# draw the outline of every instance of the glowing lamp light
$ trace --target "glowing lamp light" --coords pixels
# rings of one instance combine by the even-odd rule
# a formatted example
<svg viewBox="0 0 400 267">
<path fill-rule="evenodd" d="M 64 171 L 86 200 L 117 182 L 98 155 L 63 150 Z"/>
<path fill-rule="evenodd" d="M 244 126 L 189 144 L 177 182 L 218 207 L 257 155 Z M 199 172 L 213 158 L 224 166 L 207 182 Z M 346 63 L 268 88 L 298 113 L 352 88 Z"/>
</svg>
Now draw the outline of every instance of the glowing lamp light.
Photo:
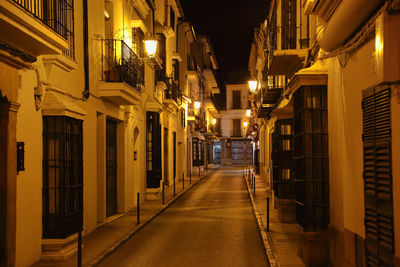
<svg viewBox="0 0 400 267">
<path fill-rule="evenodd" d="M 216 118 L 212 119 L 212 124 L 215 125 L 216 123 L 216 119 L 214 119 Z"/>
<path fill-rule="evenodd" d="M 145 48 L 147 53 L 149 57 L 154 57 L 156 53 L 157 49 L 157 41 L 153 39 L 148 39 L 144 41 L 145 45 Z"/>
<path fill-rule="evenodd" d="M 251 116 L 251 111 L 252 110 L 248 109 L 246 111 L 246 116 L 249 117 Z"/>
<path fill-rule="evenodd" d="M 111 17 L 110 16 L 107 10 L 104 10 L 105 19 L 107 20 Z"/>
<path fill-rule="evenodd" d="M 258 82 L 255 80 L 252 80 L 248 81 L 249 88 L 251 92 L 255 92 L 258 86 Z"/>
<path fill-rule="evenodd" d="M 195 101 L 194 104 L 195 109 L 198 109 L 196 110 L 200 109 L 201 103 L 199 101 Z"/>
<path fill-rule="evenodd" d="M 243 126 L 246 127 L 248 126 L 248 122 L 246 120 L 244 123 L 243 121 Z"/>
</svg>

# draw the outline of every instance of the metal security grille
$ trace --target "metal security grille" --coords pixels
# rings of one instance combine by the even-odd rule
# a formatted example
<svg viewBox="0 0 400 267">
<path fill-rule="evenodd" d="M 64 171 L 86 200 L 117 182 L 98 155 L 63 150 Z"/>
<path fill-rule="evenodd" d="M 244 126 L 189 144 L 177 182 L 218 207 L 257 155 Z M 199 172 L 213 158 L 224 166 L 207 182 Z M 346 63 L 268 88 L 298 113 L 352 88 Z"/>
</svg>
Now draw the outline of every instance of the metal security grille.
<svg viewBox="0 0 400 267">
<path fill-rule="evenodd" d="M 117 213 L 117 122 L 109 119 L 107 119 L 106 126 L 106 216 L 108 217 L 113 215 Z"/>
<path fill-rule="evenodd" d="M 72 58 L 75 58 L 74 27 L 74 0 L 12 0 L 36 18 L 41 21 L 69 42 L 69 49 L 63 52 L 64 54 Z"/>
<path fill-rule="evenodd" d="M 293 143 L 293 119 L 283 119 L 281 120 L 277 120 L 275 124 L 275 132 L 273 136 L 273 176 L 275 195 L 280 199 L 295 199 L 295 183 L 293 175 L 294 166 L 293 155 L 294 150 Z"/>
<path fill-rule="evenodd" d="M 82 226 L 81 222 L 83 206 L 83 142 L 82 121 L 64 116 L 45 116 L 43 119 L 43 238 L 65 238 L 74 233 L 78 232 Z"/>
<path fill-rule="evenodd" d="M 296 49 L 297 36 L 297 14 L 296 10 L 297 6 L 297 0 L 281 0 L 282 8 L 281 27 L 281 37 L 282 49 Z"/>
<path fill-rule="evenodd" d="M 364 156 L 364 170 L 363 175 L 364 181 L 365 203 L 366 255 L 367 266 L 393 266 L 394 243 L 393 214 L 392 181 L 391 150 L 391 111 L 390 100 L 391 94 L 390 87 L 384 86 L 364 90 L 362 103 L 363 113 L 363 134 Z"/>
<path fill-rule="evenodd" d="M 147 188 L 156 188 L 160 187 L 160 182 L 162 177 L 161 158 L 161 133 L 160 114 L 156 112 L 147 112 L 146 117 L 147 126 L 146 135 L 146 159 L 147 181 Z"/>
<path fill-rule="evenodd" d="M 294 93 L 294 161 L 295 163 L 294 176 L 296 184 L 296 222 L 302 228 L 304 232 L 326 231 L 329 223 L 329 170 L 328 147 L 328 128 L 327 105 L 327 91 L 326 86 L 304 86 Z"/>
</svg>

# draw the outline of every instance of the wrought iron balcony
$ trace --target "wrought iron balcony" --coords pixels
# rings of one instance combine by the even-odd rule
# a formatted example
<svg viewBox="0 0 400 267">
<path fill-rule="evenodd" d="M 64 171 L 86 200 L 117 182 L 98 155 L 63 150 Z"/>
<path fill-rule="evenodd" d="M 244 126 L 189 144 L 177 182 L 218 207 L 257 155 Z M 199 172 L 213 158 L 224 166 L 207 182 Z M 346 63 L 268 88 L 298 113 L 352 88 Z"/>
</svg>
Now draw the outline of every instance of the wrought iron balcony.
<svg viewBox="0 0 400 267">
<path fill-rule="evenodd" d="M 68 33 L 71 29 L 67 26 L 73 22 L 73 0 L 12 0 L 36 18 L 41 21 L 52 29 L 66 39 L 68 38 Z"/>
<path fill-rule="evenodd" d="M 124 82 L 131 86 L 134 89 L 139 92 L 141 91 L 141 85 L 144 85 L 144 63 L 142 59 L 138 57 L 134 51 L 122 40 L 106 39 L 102 41 L 102 67 L 103 81 L 110 82 Z"/>
<path fill-rule="evenodd" d="M 179 89 L 179 87 L 178 83 L 175 79 L 174 77 L 166 77 L 165 76 L 164 81 L 167 87 L 164 91 L 164 99 L 169 99 L 173 100 L 177 103 L 179 104 L 182 103 L 182 95 Z"/>
<path fill-rule="evenodd" d="M 242 134 L 242 130 L 240 129 L 233 129 L 232 131 L 231 129 L 230 136 L 233 137 L 240 137 L 244 136 Z"/>
<path fill-rule="evenodd" d="M 2 41 L 25 51 L 29 51 L 32 55 L 53 54 L 57 54 L 62 51 L 57 49 L 62 49 L 64 54 L 75 59 L 74 44 L 74 9 L 73 0 L 10 0 L 8 1 L 1 1 L 0 7 L 4 16 L 0 20 L 3 20 L 4 32 L 11 36 L 0 36 Z M 12 36 L 22 30 L 20 29 L 25 27 L 26 41 L 27 44 L 22 43 Z M 20 7 L 27 12 L 26 16 L 20 12 Z M 59 37 L 54 36 L 53 32 L 59 35 Z M 41 23 L 37 24 L 33 21 L 36 20 Z M 47 33 L 46 28 L 52 29 Z M 42 30 L 41 25 L 46 26 Z"/>
</svg>

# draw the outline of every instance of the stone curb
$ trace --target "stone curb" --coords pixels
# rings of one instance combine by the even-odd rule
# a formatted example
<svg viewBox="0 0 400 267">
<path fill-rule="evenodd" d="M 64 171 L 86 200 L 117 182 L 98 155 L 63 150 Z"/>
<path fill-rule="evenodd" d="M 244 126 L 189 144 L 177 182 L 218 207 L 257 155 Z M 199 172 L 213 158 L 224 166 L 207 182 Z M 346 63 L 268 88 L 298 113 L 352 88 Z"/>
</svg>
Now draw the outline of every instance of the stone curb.
<svg viewBox="0 0 400 267">
<path fill-rule="evenodd" d="M 253 210 L 253 213 L 256 219 L 259 230 L 260 235 L 262 239 L 264 245 L 264 249 L 267 257 L 268 258 L 269 266 L 274 267 L 278 267 L 280 266 L 277 260 L 276 259 L 275 253 L 273 249 L 272 242 L 269 233 L 267 233 L 264 227 L 261 216 L 259 212 L 254 198 L 249 184 L 244 173 L 243 174 L 243 175 L 251 202 Z"/>
<path fill-rule="evenodd" d="M 194 186 L 204 179 L 206 177 L 216 171 L 219 167 L 209 172 L 202 176 L 198 180 L 191 184 L 183 191 L 182 191 L 172 199 L 166 204 L 157 212 L 144 222 L 136 227 L 135 227 L 122 237 L 114 242 L 114 244 L 107 248 L 88 263 L 87 266 L 96 266 L 109 255 L 111 254 L 126 242 L 139 231 L 157 217 L 176 201 L 181 197 Z"/>
</svg>

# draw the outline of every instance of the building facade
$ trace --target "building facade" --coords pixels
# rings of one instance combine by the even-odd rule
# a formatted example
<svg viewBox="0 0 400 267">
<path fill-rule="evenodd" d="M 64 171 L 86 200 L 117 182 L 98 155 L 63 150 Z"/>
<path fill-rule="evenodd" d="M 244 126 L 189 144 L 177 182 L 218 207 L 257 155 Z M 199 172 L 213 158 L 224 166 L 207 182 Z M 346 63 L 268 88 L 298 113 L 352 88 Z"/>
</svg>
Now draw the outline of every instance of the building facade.
<svg viewBox="0 0 400 267">
<path fill-rule="evenodd" d="M 180 48 L 187 44 L 183 27 L 183 12 L 179 1 L 171 0 L 113 0 L 107 1 L 77 0 L 33 1 L 33 5 L 17 0 L 5 0 L 0 3 L 0 74 L 1 78 L 0 113 L 0 266 L 29 266 L 41 259 L 62 260 L 76 253 L 77 232 L 82 230 L 85 235 L 136 207 L 136 195 L 140 192 L 141 200 L 159 198 L 161 184 L 172 185 L 173 181 L 187 176 L 191 170 L 192 160 L 188 154 L 192 144 L 188 120 L 192 101 L 191 88 L 187 82 L 190 70 L 186 65 L 188 53 Z M 212 108 L 202 94 L 217 93 L 218 89 L 214 76 L 205 75 L 205 90 L 199 94 L 201 105 L 208 107 L 204 117 L 211 132 L 211 118 L 218 117 L 218 110 Z M 155 56 L 146 54 L 145 42 L 149 39 L 156 39 L 159 44 Z M 215 56 L 213 66 L 209 58 L 204 67 L 207 73 L 217 68 Z"/>
<path fill-rule="evenodd" d="M 231 78 L 232 82 L 226 84 L 226 110 L 221 111 L 222 140 L 221 141 L 221 163 L 224 165 L 249 165 L 253 164 L 253 145 L 250 138 L 248 137 L 250 122 L 250 115 L 251 107 L 249 93 L 249 88 L 246 80 L 243 79 L 241 74 L 237 73 Z"/>
<path fill-rule="evenodd" d="M 272 2 L 266 21 L 255 31 L 253 47 L 249 62 L 250 74 L 261 83 L 261 89 L 254 95 L 259 131 L 261 175 L 269 182 L 273 190 L 281 222 L 289 219 L 297 224 L 299 232 L 298 252 L 306 266 L 399 266 L 400 249 L 399 196 L 400 171 L 396 166 L 398 159 L 398 121 L 396 117 L 400 106 L 398 85 L 399 15 L 399 1 L 311 1 L 279 0 Z"/>
</svg>

